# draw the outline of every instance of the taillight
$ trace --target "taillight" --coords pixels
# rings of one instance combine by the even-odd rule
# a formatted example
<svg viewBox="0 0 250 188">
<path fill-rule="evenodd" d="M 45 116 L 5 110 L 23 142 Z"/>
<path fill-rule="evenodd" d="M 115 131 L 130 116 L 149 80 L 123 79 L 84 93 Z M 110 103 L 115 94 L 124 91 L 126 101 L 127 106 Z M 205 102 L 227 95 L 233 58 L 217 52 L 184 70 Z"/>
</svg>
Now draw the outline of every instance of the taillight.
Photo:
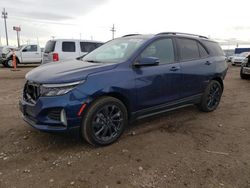
<svg viewBox="0 0 250 188">
<path fill-rule="evenodd" d="M 59 61 L 59 54 L 57 53 L 53 53 L 53 61 Z"/>
</svg>

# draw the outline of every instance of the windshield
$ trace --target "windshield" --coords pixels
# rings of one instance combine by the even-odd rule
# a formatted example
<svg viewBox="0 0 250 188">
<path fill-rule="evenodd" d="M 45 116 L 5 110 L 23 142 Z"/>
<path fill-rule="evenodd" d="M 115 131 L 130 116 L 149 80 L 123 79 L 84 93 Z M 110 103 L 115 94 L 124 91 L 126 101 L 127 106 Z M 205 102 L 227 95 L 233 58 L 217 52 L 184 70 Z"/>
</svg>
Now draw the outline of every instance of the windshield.
<svg viewBox="0 0 250 188">
<path fill-rule="evenodd" d="M 97 62 L 108 63 L 119 63 L 127 60 L 147 39 L 143 38 L 120 38 L 111 41 L 103 45 L 85 56 L 82 60 L 85 61 L 99 63 Z"/>
<path fill-rule="evenodd" d="M 19 50 L 25 45 L 21 45 L 21 46 L 16 49 Z"/>
<path fill-rule="evenodd" d="M 242 52 L 244 53 L 240 53 L 239 56 L 242 57 L 247 57 L 250 52 Z"/>
</svg>

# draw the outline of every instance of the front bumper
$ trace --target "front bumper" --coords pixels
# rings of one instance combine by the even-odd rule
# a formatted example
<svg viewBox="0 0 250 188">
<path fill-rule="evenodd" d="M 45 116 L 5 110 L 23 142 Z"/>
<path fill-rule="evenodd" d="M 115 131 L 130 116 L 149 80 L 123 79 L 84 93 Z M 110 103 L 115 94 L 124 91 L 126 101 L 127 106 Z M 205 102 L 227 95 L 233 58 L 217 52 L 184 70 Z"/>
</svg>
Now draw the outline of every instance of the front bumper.
<svg viewBox="0 0 250 188">
<path fill-rule="evenodd" d="M 240 65 L 243 63 L 243 60 L 235 60 L 231 62 L 233 63 L 231 64 Z"/>
<path fill-rule="evenodd" d="M 25 121 L 33 127 L 39 130 L 49 132 L 66 132 L 72 129 L 79 128 L 82 122 L 82 116 L 78 116 L 79 109 L 80 109 L 83 103 L 86 103 L 87 99 L 83 97 L 79 92 L 71 92 L 65 95 L 50 97 L 41 97 L 37 100 L 35 104 L 29 103 L 22 99 L 19 102 L 19 106 L 21 113 L 22 111 L 24 121 Z M 65 112 L 67 124 L 65 125 L 60 118 L 60 113 L 63 109 Z M 55 112 L 59 112 L 59 115 L 55 116 Z M 51 115 L 51 112 L 54 112 L 54 116 Z"/>
</svg>

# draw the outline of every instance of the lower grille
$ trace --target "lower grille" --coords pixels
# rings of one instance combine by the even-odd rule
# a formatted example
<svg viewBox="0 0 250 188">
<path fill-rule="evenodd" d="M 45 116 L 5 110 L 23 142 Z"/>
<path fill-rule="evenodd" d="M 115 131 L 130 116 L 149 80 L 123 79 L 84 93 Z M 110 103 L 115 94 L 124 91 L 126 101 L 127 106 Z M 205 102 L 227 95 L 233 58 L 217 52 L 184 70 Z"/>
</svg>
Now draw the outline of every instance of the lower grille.
<svg viewBox="0 0 250 188">
<path fill-rule="evenodd" d="M 50 110 L 48 113 L 48 117 L 53 120 L 60 121 L 60 119 L 61 109 L 52 109 L 54 110 Z"/>
<path fill-rule="evenodd" d="M 23 96 L 23 97 L 25 101 L 30 103 L 35 104 L 38 99 L 40 96 L 40 85 L 32 82 L 27 81 L 24 87 Z"/>
</svg>

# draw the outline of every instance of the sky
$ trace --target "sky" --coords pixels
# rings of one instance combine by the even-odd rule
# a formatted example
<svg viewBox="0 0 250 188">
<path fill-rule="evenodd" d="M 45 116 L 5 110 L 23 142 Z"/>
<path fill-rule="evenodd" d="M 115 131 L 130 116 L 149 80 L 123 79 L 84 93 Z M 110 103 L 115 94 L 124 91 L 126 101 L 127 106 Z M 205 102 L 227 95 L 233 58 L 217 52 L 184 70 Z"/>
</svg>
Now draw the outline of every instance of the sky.
<svg viewBox="0 0 250 188">
<path fill-rule="evenodd" d="M 31 43 L 39 43 L 40 46 L 44 46 L 52 37 L 58 38 L 80 39 L 97 40 L 105 42 L 112 38 L 111 28 L 114 23 L 116 31 L 114 37 L 119 37 L 131 33 L 152 34 L 162 32 L 171 31 L 192 33 L 207 36 L 220 42 L 229 48 L 233 46 L 246 44 L 250 46 L 250 23 L 248 20 L 250 13 L 249 9 L 250 5 L 250 0 L 189 0 L 94 0 L 0 0 L 0 10 L 2 11 L 4 7 L 8 13 L 7 25 L 8 29 L 9 41 L 10 45 L 17 45 L 16 34 L 13 30 L 13 26 L 20 26 L 21 30 L 20 35 L 22 44 Z M 0 45 L 6 45 L 4 25 L 4 20 L 0 18 Z"/>
</svg>

